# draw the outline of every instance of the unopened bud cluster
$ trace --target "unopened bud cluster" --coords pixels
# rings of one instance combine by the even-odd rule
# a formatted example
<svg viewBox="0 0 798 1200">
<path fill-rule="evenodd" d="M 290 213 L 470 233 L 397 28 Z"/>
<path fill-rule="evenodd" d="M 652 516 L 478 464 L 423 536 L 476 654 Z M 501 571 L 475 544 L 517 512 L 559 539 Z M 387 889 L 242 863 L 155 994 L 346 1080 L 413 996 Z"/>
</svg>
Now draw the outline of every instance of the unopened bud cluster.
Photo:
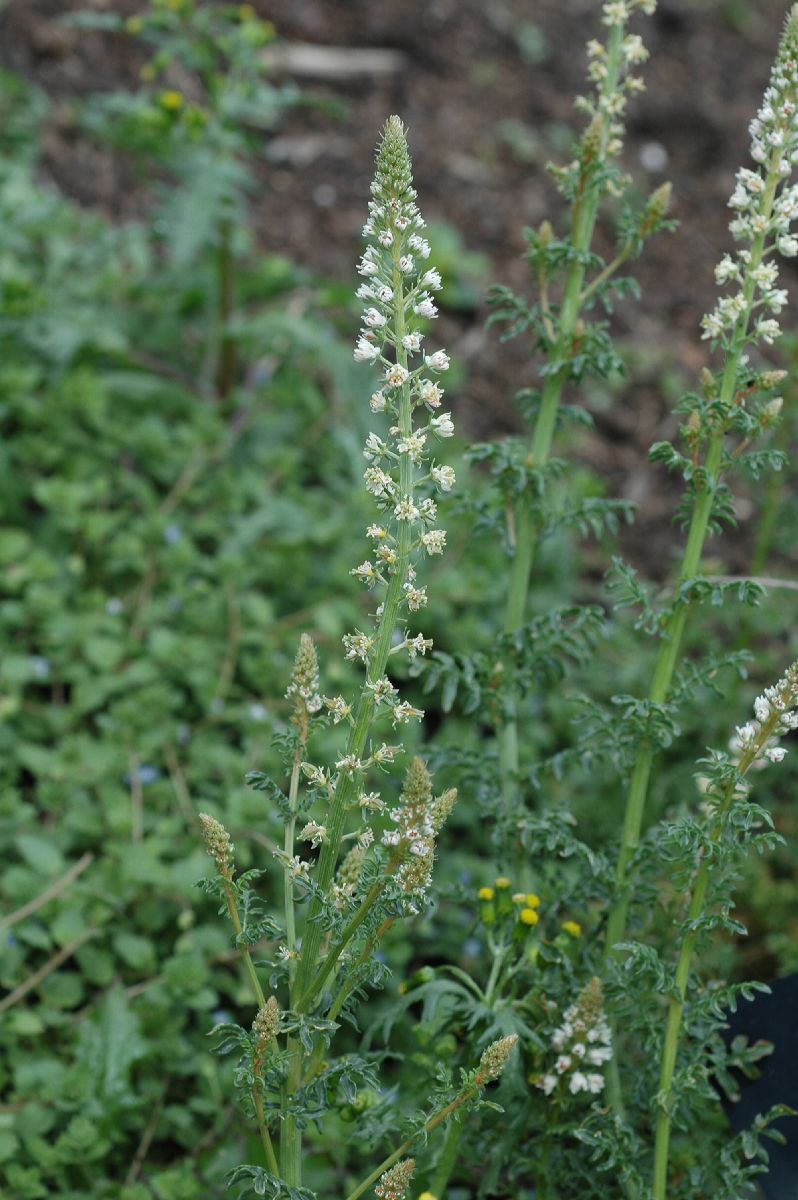
<svg viewBox="0 0 798 1200">
<path fill-rule="evenodd" d="M 603 1089 L 605 1080 L 600 1069 L 612 1058 L 611 1033 L 603 1013 L 603 998 L 601 981 L 593 977 L 582 990 L 576 1003 L 566 1010 L 562 1024 L 553 1032 L 550 1046 L 557 1056 L 553 1068 L 539 1079 L 537 1086 L 548 1096 L 559 1090 L 566 1090 L 572 1094 L 583 1092 L 597 1094 Z"/>
<path fill-rule="evenodd" d="M 322 706 L 322 699 L 319 693 L 319 673 L 317 655 L 312 638 L 307 634 L 302 634 L 294 664 L 290 683 L 286 692 L 286 697 L 293 700 L 295 704 L 310 714 L 318 712 Z"/>
<path fill-rule="evenodd" d="M 773 343 L 782 333 L 777 317 L 787 303 L 787 290 L 778 287 L 778 265 L 772 255 L 775 251 L 785 257 L 798 256 L 798 239 L 789 229 L 798 216 L 798 186 L 786 183 L 798 159 L 798 11 L 794 8 L 788 17 L 781 45 L 761 108 L 751 124 L 751 154 L 756 168 L 741 168 L 728 205 L 736 212 L 729 229 L 741 247 L 734 255 L 725 255 L 716 269 L 716 280 L 720 286 L 730 285 L 736 290 L 720 298 L 714 310 L 702 319 L 703 338 L 718 341 L 727 349 L 749 342 Z"/>
<path fill-rule="evenodd" d="M 490 1044 L 482 1054 L 476 1075 L 476 1081 L 480 1086 L 498 1079 L 507 1065 L 511 1054 L 518 1040 L 518 1034 L 511 1034 Z"/>
<path fill-rule="evenodd" d="M 429 885 L 433 864 L 436 837 L 451 812 L 457 797 L 456 789 L 449 789 L 433 800 L 431 777 L 423 760 L 417 757 L 412 759 L 407 771 L 400 805 L 390 811 L 392 825 L 382 835 L 382 843 L 404 859 L 397 871 L 397 879 L 404 892 L 412 897 L 421 898 Z M 419 911 L 411 899 L 410 912 Z"/>
<path fill-rule="evenodd" d="M 374 1190 L 379 1200 L 403 1200 L 407 1195 L 415 1168 L 415 1159 L 405 1159 L 389 1170 L 382 1174 L 379 1181 Z"/>
<path fill-rule="evenodd" d="M 220 822 L 208 814 L 200 812 L 199 819 L 202 836 L 208 852 L 215 862 L 219 873 L 226 877 L 230 876 L 233 864 L 234 847 L 228 832 Z"/>
<path fill-rule="evenodd" d="M 279 1031 L 280 1010 L 276 998 L 272 995 L 259 1010 L 253 1022 L 252 1031 L 254 1039 L 253 1062 L 253 1069 L 256 1075 L 261 1074 L 267 1048 L 269 1044 Z"/>
</svg>

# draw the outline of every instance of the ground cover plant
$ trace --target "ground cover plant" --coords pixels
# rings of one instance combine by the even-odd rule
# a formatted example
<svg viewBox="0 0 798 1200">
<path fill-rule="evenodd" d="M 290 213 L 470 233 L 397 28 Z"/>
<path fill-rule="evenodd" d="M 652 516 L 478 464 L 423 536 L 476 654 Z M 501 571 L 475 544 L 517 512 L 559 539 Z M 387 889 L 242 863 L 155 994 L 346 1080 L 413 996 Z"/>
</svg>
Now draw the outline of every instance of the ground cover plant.
<svg viewBox="0 0 798 1200">
<path fill-rule="evenodd" d="M 11 1196 L 184 1197 L 215 1195 L 424 1197 L 745 1197 L 767 1162 L 765 1140 L 791 1135 L 786 1103 L 732 1138 L 719 1105 L 771 1050 L 723 1038 L 728 1011 L 756 993 L 739 968 L 735 890 L 754 852 L 779 853 L 770 809 L 791 769 L 783 742 L 797 725 L 798 679 L 787 645 L 759 647 L 780 610 L 761 583 L 779 493 L 764 484 L 790 451 L 780 424 L 790 381 L 766 356 L 781 334 L 777 259 L 794 257 L 798 15 L 791 13 L 731 202 L 736 253 L 724 255 L 715 277 L 727 291 L 702 326 L 715 357 L 676 407 L 679 436 L 653 447 L 651 468 L 683 476 L 684 555 L 658 593 L 617 554 L 617 528 L 634 514 L 568 461 L 589 418 L 590 389 L 623 369 L 608 322 L 637 292 L 619 270 L 672 228 L 667 185 L 642 198 L 619 166 L 627 103 L 634 103 L 650 1 L 608 0 L 588 49 L 589 87 L 572 162 L 553 168 L 562 207 L 526 237 L 531 296 L 496 288 L 494 333 L 526 340 L 539 380 L 518 394 L 530 438 L 477 444 L 461 465 L 443 382 L 450 356 L 427 341 L 447 291 L 413 189 L 406 129 L 391 116 L 380 138 L 358 269 L 361 327 L 353 348 L 322 315 L 322 285 L 283 261 L 248 259 L 246 176 L 259 139 L 298 92 L 274 93 L 258 53 L 271 34 L 249 8 L 175 2 L 98 23 L 157 45 L 140 91 L 88 106 L 88 126 L 166 168 L 156 222 L 117 229 L 76 209 L 38 182 L 30 144 L 45 103 L 9 78 L 5 91 L 2 416 L 7 439 L 2 620 L 11 649 L 3 664 L 5 901 L 2 1168 Z M 750 578 L 729 577 L 705 547 L 736 515 L 728 480 L 745 473 L 763 490 L 762 529 Z M 606 587 L 580 569 L 588 537 L 608 569 Z M 204 237 L 196 238 L 167 215 L 201 205 Z M 598 218 L 617 229 L 616 253 L 598 255 Z M 198 194 L 212 160 L 213 195 Z"/>
</svg>

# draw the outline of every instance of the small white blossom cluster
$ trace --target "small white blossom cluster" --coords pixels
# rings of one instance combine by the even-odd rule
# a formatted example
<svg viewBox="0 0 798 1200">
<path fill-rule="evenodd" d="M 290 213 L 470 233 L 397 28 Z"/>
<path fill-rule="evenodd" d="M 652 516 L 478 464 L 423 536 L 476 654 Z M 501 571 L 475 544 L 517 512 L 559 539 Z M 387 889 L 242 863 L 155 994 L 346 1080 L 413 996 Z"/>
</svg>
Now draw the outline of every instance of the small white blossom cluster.
<svg viewBox="0 0 798 1200">
<path fill-rule="evenodd" d="M 364 236 L 370 240 L 357 269 L 364 278 L 356 293 L 366 305 L 354 354 L 356 361 L 379 365 L 381 384 L 371 397 L 370 408 L 390 421 L 385 434 L 369 433 L 363 452 L 368 464 L 363 479 L 379 511 L 379 518 L 366 529 L 372 552 L 351 573 L 368 587 L 389 586 L 393 577 L 400 576 L 400 615 L 416 612 L 427 605 L 426 588 L 418 586 L 413 555 L 441 555 L 445 546 L 446 532 L 437 526 L 436 493 L 450 492 L 456 480 L 453 469 L 428 459 L 434 442 L 451 437 L 455 429 L 449 412 L 440 412 L 444 394 L 438 378 L 451 364 L 446 350 L 425 351 L 425 325 L 438 315 L 433 295 L 442 287 L 439 271 L 426 265 L 431 249 L 423 233 L 425 223 L 416 206 L 404 129 L 398 117 L 389 118 L 380 147 Z M 392 709 L 394 724 L 421 716 L 420 711 L 400 702 L 394 689 L 384 689 L 384 680 L 369 681 L 376 702 Z M 346 657 L 369 665 L 375 640 L 357 631 L 344 639 Z M 401 643 L 411 658 L 431 647 L 431 641 L 419 633 Z"/>
<path fill-rule="evenodd" d="M 289 685 L 286 692 L 286 698 L 293 700 L 295 706 L 305 709 L 308 714 L 314 714 L 322 708 L 322 698 L 319 693 L 319 676 L 317 656 L 312 639 L 308 634 L 302 634 Z"/>
<path fill-rule="evenodd" d="M 566 1010 L 562 1024 L 553 1032 L 551 1046 L 556 1055 L 553 1068 L 538 1080 L 537 1086 L 548 1096 L 558 1090 L 566 1090 L 574 1095 L 583 1092 L 597 1095 L 604 1087 L 604 1075 L 600 1069 L 612 1058 L 612 1035 L 603 1014 L 601 982 L 595 977 L 583 989 L 575 1003 Z"/>
<path fill-rule="evenodd" d="M 798 256 L 798 238 L 791 231 L 791 225 L 798 217 L 798 187 L 787 182 L 798 160 L 798 17 L 790 15 L 762 105 L 751 125 L 751 155 L 756 167 L 739 169 L 736 185 L 728 204 L 736 213 L 728 228 L 741 247 L 734 255 L 725 254 L 715 270 L 717 284 L 735 289 L 720 299 L 712 312 L 702 318 L 703 339 L 719 340 L 726 349 L 742 340 L 772 344 L 782 333 L 777 317 L 787 303 L 787 290 L 778 287 L 778 266 L 769 256 L 777 252 L 786 258 Z"/>
<path fill-rule="evenodd" d="M 754 717 L 741 727 L 737 727 L 735 734 L 730 743 L 730 749 L 739 758 L 746 757 L 749 761 L 746 765 L 764 766 L 783 761 L 788 750 L 776 743 L 779 737 L 798 728 L 798 666 L 794 665 L 779 682 L 765 690 L 754 702 Z"/>
<path fill-rule="evenodd" d="M 656 8 L 656 0 L 606 0 L 602 9 L 602 19 L 604 26 L 621 28 L 621 37 L 616 49 L 611 48 L 612 44 L 593 39 L 587 43 L 588 65 L 588 79 L 597 86 L 594 98 L 578 97 L 576 103 L 578 109 L 594 119 L 599 118 L 605 123 L 607 156 L 615 156 L 621 151 L 622 123 L 629 94 L 644 90 L 644 80 L 632 73 L 632 68 L 645 62 L 649 55 L 639 35 L 624 32 L 626 25 L 637 11 L 651 16 Z"/>
<path fill-rule="evenodd" d="M 436 837 L 449 815 L 456 800 L 456 791 L 452 788 L 433 800 L 431 777 L 422 758 L 413 758 L 408 768 L 400 805 L 390 810 L 389 816 L 392 824 L 382 835 L 382 844 L 389 848 L 395 858 L 402 860 L 396 872 L 396 878 L 405 893 L 412 897 L 409 911 L 418 912 L 417 904 L 429 885 L 434 858 Z"/>
</svg>

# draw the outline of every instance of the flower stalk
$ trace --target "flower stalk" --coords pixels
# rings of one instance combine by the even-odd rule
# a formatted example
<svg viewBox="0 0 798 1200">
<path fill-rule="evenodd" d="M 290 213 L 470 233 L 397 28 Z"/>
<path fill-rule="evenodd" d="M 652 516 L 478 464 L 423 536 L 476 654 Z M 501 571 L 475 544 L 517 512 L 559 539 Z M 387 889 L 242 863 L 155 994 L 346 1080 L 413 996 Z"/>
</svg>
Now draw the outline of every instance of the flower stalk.
<svg viewBox="0 0 798 1200">
<path fill-rule="evenodd" d="M 654 0 L 608 0 L 603 7 L 603 22 L 609 29 L 606 45 L 593 41 L 589 44 L 590 76 L 597 86 L 593 102 L 581 99 L 580 106 L 592 118 L 581 142 L 574 178 L 569 178 L 567 194 L 572 194 L 569 265 L 557 316 L 553 315 L 547 295 L 548 280 L 545 266 L 540 271 L 541 308 L 545 333 L 543 341 L 547 364 L 539 408 L 529 444 L 528 467 L 541 473 L 549 462 L 561 399 L 566 384 L 572 376 L 571 364 L 578 347 L 578 327 L 583 309 L 597 291 L 632 253 L 632 242 L 626 244 L 613 262 L 586 288 L 585 283 L 588 259 L 601 201 L 611 188 L 607 176 L 607 163 L 621 151 L 623 128 L 620 120 L 626 104 L 626 93 L 640 89 L 642 81 L 628 73 L 630 66 L 648 57 L 639 38 L 626 34 L 627 21 L 637 8 L 650 15 L 654 10 Z M 513 554 L 503 628 L 504 634 L 515 634 L 525 623 L 532 571 L 540 533 L 531 492 L 528 488 L 509 513 Z M 518 798 L 519 746 L 517 695 L 513 695 L 500 732 L 499 753 L 505 814 L 510 816 Z M 552 236 L 548 225 L 540 241 L 545 242 Z"/>
<path fill-rule="evenodd" d="M 770 344 L 781 334 L 775 318 L 757 315 L 759 309 L 777 314 L 786 302 L 786 292 L 776 287 L 777 268 L 771 257 L 776 251 L 791 257 L 798 253 L 798 241 L 790 233 L 790 223 L 798 214 L 798 187 L 786 184 L 798 154 L 798 8 L 791 10 L 763 105 L 752 126 L 752 156 L 759 170 L 741 170 L 729 205 L 738 213 L 729 227 L 737 240 L 746 243 L 734 259 L 727 254 L 716 269 L 718 283 L 737 283 L 737 293 L 721 298 L 714 312 L 703 318 L 704 337 L 720 344 L 725 357 L 702 469 L 696 472 L 694 505 L 680 571 L 674 589 L 670 616 L 665 624 L 648 698 L 656 706 L 667 703 L 691 606 L 683 594 L 686 585 L 696 577 L 723 475 L 735 458 L 726 454 L 726 440 L 738 407 L 744 404 L 747 388 L 747 347 L 760 340 Z M 624 938 L 629 904 L 629 868 L 639 845 L 655 749 L 649 740 L 640 744 L 631 774 L 616 869 L 616 892 L 607 923 L 606 950 L 608 956 Z"/>
<path fill-rule="evenodd" d="M 674 1106 L 673 1083 L 691 965 L 712 874 L 716 849 L 726 830 L 725 820 L 734 800 L 747 794 L 746 775 L 754 765 L 781 761 L 787 751 L 773 744 L 774 737 L 798 727 L 798 662 L 787 670 L 785 677 L 756 700 L 754 707 L 755 718 L 736 732 L 740 753 L 739 761 L 725 772 L 728 780 L 710 796 L 714 809 L 708 848 L 700 857 L 684 922 L 674 978 L 675 995 L 670 998 L 662 1051 L 657 1109 L 652 1190 L 653 1200 L 666 1200 L 670 1137 Z"/>
</svg>

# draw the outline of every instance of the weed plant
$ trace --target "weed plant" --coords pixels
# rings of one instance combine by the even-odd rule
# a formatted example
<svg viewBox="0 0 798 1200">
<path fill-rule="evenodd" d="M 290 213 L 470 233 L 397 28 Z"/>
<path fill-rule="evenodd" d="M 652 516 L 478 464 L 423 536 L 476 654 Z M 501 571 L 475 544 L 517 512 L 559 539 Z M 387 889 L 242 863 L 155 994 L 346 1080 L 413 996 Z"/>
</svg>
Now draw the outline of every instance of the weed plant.
<svg viewBox="0 0 798 1200">
<path fill-rule="evenodd" d="M 638 89 L 650 0 L 606 0 L 602 40 L 588 43 L 590 89 L 572 163 L 552 169 L 564 210 L 525 235 L 533 297 L 494 290 L 494 323 L 529 342 L 540 382 L 518 393 L 529 436 L 476 446 L 454 476 L 454 426 L 443 400 L 450 355 L 425 340 L 446 293 L 417 204 L 403 122 L 391 116 L 380 139 L 359 267 L 362 326 L 352 356 L 321 318 L 310 280 L 279 260 L 248 266 L 247 187 L 260 136 L 299 95 L 266 80 L 258 51 L 272 33 L 249 8 L 160 0 L 140 16 L 82 19 L 154 46 L 139 91 L 91 105 L 90 127 L 164 170 L 159 225 L 115 228 L 79 212 L 37 183 L 30 143 L 47 106 L 7 79 L 2 172 L 2 413 L 7 445 L 0 555 L 6 568 L 0 616 L 11 651 L 3 662 L 5 913 L 3 1069 L 10 1096 L 0 1128 L 0 1160 L 10 1196 L 185 1200 L 224 1192 L 296 1200 L 332 1195 L 400 1200 L 748 1197 L 790 1110 L 780 1104 L 731 1138 L 719 1104 L 772 1048 L 724 1037 L 728 1012 L 763 986 L 740 979 L 732 953 L 744 931 L 734 894 L 754 852 L 771 855 L 781 841 L 769 809 L 790 769 L 783 740 L 798 726 L 798 668 L 759 644 L 779 615 L 762 583 L 780 499 L 770 481 L 789 455 L 785 373 L 766 360 L 786 304 L 776 262 L 798 255 L 791 223 L 798 212 L 798 10 L 789 14 L 764 103 L 751 127 L 753 167 L 741 169 L 731 201 L 736 248 L 716 269 L 724 294 L 702 325 L 714 363 L 678 403 L 679 440 L 652 447 L 652 463 L 683 476 L 683 554 L 673 584 L 657 594 L 617 552 L 617 528 L 634 514 L 563 457 L 590 423 L 585 381 L 611 379 L 624 365 L 609 336 L 612 311 L 638 294 L 620 270 L 671 224 L 667 185 L 638 205 L 620 162 L 626 104 Z M 745 473 L 765 495 L 750 578 L 730 578 L 709 565 L 706 540 L 735 520 L 732 480 Z M 579 572 L 580 540 L 591 535 L 608 557 L 605 593 Z M 603 261 L 593 243 L 601 213 L 616 224 L 617 252 Z M 197 899 L 201 835 L 214 867 Z"/>
</svg>

